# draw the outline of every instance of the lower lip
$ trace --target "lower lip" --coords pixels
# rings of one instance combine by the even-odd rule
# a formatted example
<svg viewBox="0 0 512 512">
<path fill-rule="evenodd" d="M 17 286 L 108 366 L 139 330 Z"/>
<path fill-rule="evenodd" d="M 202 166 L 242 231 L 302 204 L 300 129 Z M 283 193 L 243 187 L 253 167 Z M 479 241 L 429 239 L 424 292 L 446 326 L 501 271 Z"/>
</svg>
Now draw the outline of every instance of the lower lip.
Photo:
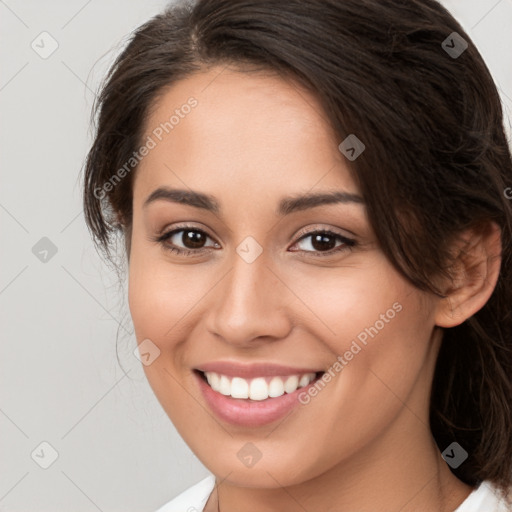
<svg viewBox="0 0 512 512">
<path fill-rule="evenodd" d="M 198 372 L 194 371 L 195 376 L 198 381 L 200 389 L 211 410 L 221 419 L 232 424 L 248 427 L 257 427 L 272 423 L 284 417 L 300 404 L 298 397 L 299 394 L 305 391 L 317 381 L 315 380 L 308 385 L 298 389 L 292 393 L 283 395 L 279 397 L 270 398 L 260 401 L 255 401 L 248 399 L 238 399 L 227 396 L 213 390 Z"/>
</svg>

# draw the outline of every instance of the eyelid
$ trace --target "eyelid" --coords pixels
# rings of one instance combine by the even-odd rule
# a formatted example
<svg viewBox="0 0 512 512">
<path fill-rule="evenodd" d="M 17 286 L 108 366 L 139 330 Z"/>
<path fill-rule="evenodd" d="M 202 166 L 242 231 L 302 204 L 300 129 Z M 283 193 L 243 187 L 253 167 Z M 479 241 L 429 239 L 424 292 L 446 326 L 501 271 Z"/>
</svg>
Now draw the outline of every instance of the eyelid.
<svg viewBox="0 0 512 512">
<path fill-rule="evenodd" d="M 173 232 L 185 229 L 196 230 L 201 231 L 208 235 L 210 238 L 214 238 L 209 232 L 208 228 L 200 223 L 196 224 L 190 224 L 185 221 L 183 223 L 179 223 L 170 225 L 166 225 L 161 229 L 157 232 L 156 236 L 159 237 L 164 236 L 172 232 Z"/>
<path fill-rule="evenodd" d="M 321 232 L 328 232 L 346 239 L 350 239 L 351 236 L 355 238 L 355 234 L 347 230 L 344 230 L 349 233 L 349 237 L 335 228 L 323 226 L 316 226 L 312 228 L 303 228 L 294 235 L 295 243 L 300 239 L 306 235 Z M 196 230 L 203 232 L 209 237 L 217 242 L 214 237 L 209 233 L 207 228 L 188 224 L 179 224 L 167 230 L 167 226 L 157 233 L 157 237 L 167 236 L 171 234 L 185 229 Z"/>
<path fill-rule="evenodd" d="M 336 239 L 341 243 L 338 245 L 325 251 L 311 250 L 299 249 L 291 250 L 291 252 L 296 252 L 307 255 L 308 257 L 321 258 L 335 257 L 347 251 L 352 251 L 357 244 L 356 240 L 348 237 L 330 228 L 316 228 L 302 233 L 296 240 L 291 247 L 297 245 L 302 241 L 316 234 L 322 234 Z"/>
<path fill-rule="evenodd" d="M 167 226 L 159 231 L 155 236 L 149 236 L 150 241 L 161 245 L 165 250 L 179 254 L 183 256 L 199 256 L 215 247 L 210 246 L 194 249 L 172 245 L 166 242 L 176 234 L 182 231 L 197 231 L 202 233 L 216 244 L 220 245 L 216 238 L 211 235 L 206 228 L 200 227 L 186 223 L 175 225 L 171 227 Z"/>
<path fill-rule="evenodd" d="M 317 226 L 302 228 L 295 236 L 295 241 L 292 245 L 296 245 L 300 241 L 310 235 L 313 235 L 317 233 L 325 233 L 339 238 L 342 242 L 342 246 L 348 249 L 351 249 L 358 244 L 356 235 L 350 231 L 346 230 L 342 230 L 339 228 L 334 228 L 330 226 Z M 323 255 L 327 256 L 332 255 L 336 252 L 336 249 L 332 249 L 328 251 L 305 251 L 300 249 L 294 252 L 300 252 L 300 251 L 315 255 Z M 350 233 L 348 236 L 345 232 Z"/>
<path fill-rule="evenodd" d="M 201 232 L 211 239 L 215 244 L 220 245 L 218 241 L 210 234 L 207 229 L 186 223 L 176 225 L 171 228 L 163 228 L 156 237 L 151 237 L 151 241 L 159 243 L 167 250 L 186 256 L 202 255 L 204 253 L 217 248 L 210 246 L 192 249 L 171 245 L 166 242 L 177 233 L 188 230 Z M 294 241 L 292 247 L 298 243 L 303 239 L 318 233 L 322 233 L 337 237 L 341 240 L 342 245 L 326 251 L 308 251 L 301 249 L 295 250 L 290 252 L 296 252 L 303 253 L 317 257 L 325 256 L 326 257 L 331 256 L 345 249 L 352 249 L 356 244 L 356 240 L 345 235 L 335 228 L 316 226 L 301 229 L 294 237 Z"/>
<path fill-rule="evenodd" d="M 166 237 L 166 239 L 170 238 L 176 234 L 182 231 L 195 231 L 203 233 L 205 235 L 212 241 L 216 244 L 220 245 L 214 236 L 212 236 L 206 228 L 190 225 L 184 224 L 186 225 L 182 225 L 174 226 L 170 229 L 166 231 L 163 231 L 161 237 Z M 202 249 L 195 249 L 196 252 Z M 185 250 L 191 250 L 189 249 L 182 249 Z"/>
<path fill-rule="evenodd" d="M 356 237 L 355 234 L 347 230 L 339 230 L 341 229 L 325 226 L 314 226 L 313 228 L 309 227 L 303 228 L 295 235 L 296 241 L 297 241 L 306 235 L 314 234 L 320 232 L 324 232 L 331 233 L 342 238 L 348 240 L 356 241 L 351 239 Z"/>
</svg>

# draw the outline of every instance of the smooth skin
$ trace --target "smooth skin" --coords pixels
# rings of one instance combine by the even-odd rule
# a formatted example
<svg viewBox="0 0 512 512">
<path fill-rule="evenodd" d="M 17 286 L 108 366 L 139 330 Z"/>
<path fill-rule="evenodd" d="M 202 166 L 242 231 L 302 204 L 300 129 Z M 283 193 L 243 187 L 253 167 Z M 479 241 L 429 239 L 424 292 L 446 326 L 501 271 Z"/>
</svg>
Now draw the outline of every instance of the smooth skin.
<svg viewBox="0 0 512 512">
<path fill-rule="evenodd" d="M 431 382 L 443 328 L 458 325 L 483 306 L 491 294 L 499 272 L 500 230 L 494 225 L 479 233 L 465 232 L 465 256 L 454 268 L 454 281 L 445 286 L 450 295 L 445 301 L 417 289 L 402 277 L 382 253 L 368 220 L 364 204 L 342 203 L 319 206 L 281 216 L 276 213 L 280 200 L 291 195 L 338 191 L 360 194 L 334 136 L 315 97 L 294 83 L 269 73 L 249 73 L 218 65 L 180 81 L 165 90 L 148 115 L 143 140 L 192 96 L 199 102 L 143 159 L 135 175 L 129 277 L 129 304 L 138 342 L 148 338 L 162 351 L 159 357 L 144 369 L 152 389 L 182 437 L 207 468 L 217 476 L 217 485 L 206 506 L 206 512 L 318 511 L 423 511 L 452 512 L 473 489 L 453 476 L 431 436 L 428 417 Z M 203 363 L 220 360 L 279 363 L 299 367 L 328 369 L 362 331 L 374 324 L 396 302 L 403 308 L 308 404 L 298 406 L 283 420 L 258 428 L 235 427 L 215 417 L 202 396 L 192 369 Z M 161 199 L 142 206 L 149 195 L 161 186 L 197 191 L 213 196 L 220 207 L 218 213 Z M 264 251 L 250 264 L 235 249 L 250 235 Z M 156 242 L 159 235 L 182 227 L 185 222 L 204 246 L 186 245 L 181 232 L 164 241 Z M 332 250 L 314 243 L 310 234 L 327 229 L 356 242 L 352 247 L 331 234 Z M 250 469 L 236 455 L 250 441 L 263 455 Z M 195 252 L 187 255 L 170 252 L 171 246 Z"/>
</svg>

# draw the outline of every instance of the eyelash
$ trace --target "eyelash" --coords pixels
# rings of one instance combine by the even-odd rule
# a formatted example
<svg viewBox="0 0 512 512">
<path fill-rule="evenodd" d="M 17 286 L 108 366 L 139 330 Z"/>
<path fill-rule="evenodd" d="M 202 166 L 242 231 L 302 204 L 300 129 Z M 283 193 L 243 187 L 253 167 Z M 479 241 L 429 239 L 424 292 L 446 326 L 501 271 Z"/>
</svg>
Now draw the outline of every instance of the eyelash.
<svg viewBox="0 0 512 512">
<path fill-rule="evenodd" d="M 297 250 L 291 252 L 303 253 L 316 257 L 324 257 L 331 256 L 336 253 L 351 250 L 356 246 L 356 242 L 333 231 L 326 229 L 300 233 L 296 243 L 313 235 L 322 234 L 337 238 L 342 244 L 334 248 L 327 251 L 315 251 Z M 208 251 L 212 247 L 195 249 L 185 249 L 170 245 L 165 242 L 176 234 L 183 231 L 191 231 L 200 233 L 211 239 L 211 237 L 204 231 L 193 226 L 187 226 L 185 225 L 167 232 L 151 240 L 162 245 L 164 249 L 172 253 L 184 256 L 196 256 Z"/>
</svg>

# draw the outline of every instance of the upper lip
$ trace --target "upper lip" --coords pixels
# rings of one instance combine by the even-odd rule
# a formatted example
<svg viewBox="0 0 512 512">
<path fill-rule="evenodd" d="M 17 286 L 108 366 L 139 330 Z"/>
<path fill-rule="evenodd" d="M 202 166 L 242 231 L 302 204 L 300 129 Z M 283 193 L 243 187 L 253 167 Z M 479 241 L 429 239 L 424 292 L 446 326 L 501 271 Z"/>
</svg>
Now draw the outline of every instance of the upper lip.
<svg viewBox="0 0 512 512">
<path fill-rule="evenodd" d="M 216 361 L 199 365 L 196 369 L 202 372 L 215 372 L 226 376 L 248 378 L 271 376 L 302 375 L 304 374 L 321 372 L 322 370 L 303 367 L 293 367 L 277 364 L 265 362 L 255 363 L 239 363 L 231 361 Z"/>
</svg>

